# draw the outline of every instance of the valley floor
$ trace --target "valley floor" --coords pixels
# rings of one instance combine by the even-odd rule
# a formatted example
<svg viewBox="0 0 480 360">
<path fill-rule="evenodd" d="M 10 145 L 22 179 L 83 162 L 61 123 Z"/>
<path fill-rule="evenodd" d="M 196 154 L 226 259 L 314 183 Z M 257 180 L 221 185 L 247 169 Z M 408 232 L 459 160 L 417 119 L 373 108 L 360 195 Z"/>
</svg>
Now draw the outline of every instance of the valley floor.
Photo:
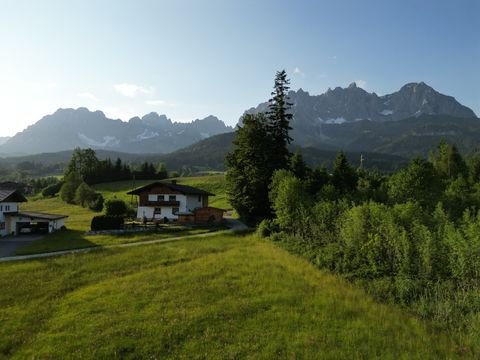
<svg viewBox="0 0 480 360">
<path fill-rule="evenodd" d="M 259 240 L 251 235 L 219 235 L 213 237 L 129 248 L 106 249 L 86 254 L 69 255 L 50 259 L 0 264 L 0 358 L 221 358 L 331 358 L 432 359 L 473 357 L 469 350 L 443 332 L 397 308 L 377 303 L 362 291 L 339 278 L 320 271 L 305 261 L 286 252 L 267 241 Z"/>
</svg>

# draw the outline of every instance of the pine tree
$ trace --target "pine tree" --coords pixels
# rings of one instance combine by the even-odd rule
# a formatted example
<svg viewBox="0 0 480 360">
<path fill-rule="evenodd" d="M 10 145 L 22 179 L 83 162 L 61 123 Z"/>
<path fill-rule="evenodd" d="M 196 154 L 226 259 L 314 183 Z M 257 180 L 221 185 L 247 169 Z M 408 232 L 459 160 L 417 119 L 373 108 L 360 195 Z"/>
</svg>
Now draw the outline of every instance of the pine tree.
<svg viewBox="0 0 480 360">
<path fill-rule="evenodd" d="M 269 185 L 271 180 L 272 174 L 269 162 L 270 146 L 268 140 L 267 120 L 264 114 L 260 113 L 255 115 L 248 114 L 244 115 L 242 121 L 243 125 L 237 129 L 236 136 L 234 143 L 234 150 L 226 155 L 226 163 L 228 170 L 226 175 L 227 183 L 227 193 L 230 203 L 244 221 L 250 224 L 255 224 L 263 219 L 271 216 L 271 209 L 268 195 Z"/>
<path fill-rule="evenodd" d="M 350 192 L 355 190 L 357 182 L 357 175 L 355 171 L 348 162 L 345 155 L 343 151 L 341 151 L 337 154 L 333 168 L 332 182 L 336 189 L 342 193 Z"/>
<path fill-rule="evenodd" d="M 289 80 L 285 70 L 276 72 L 274 87 L 274 91 L 271 93 L 272 97 L 269 101 L 269 110 L 267 111 L 268 123 L 268 131 L 270 135 L 272 144 L 270 149 L 271 157 L 271 166 L 273 170 L 282 169 L 288 169 L 290 154 L 288 150 L 288 145 L 291 143 L 292 139 L 289 135 L 289 130 L 291 130 L 290 123 L 293 116 L 290 111 L 290 109 L 293 104 L 288 101 Z"/>
<path fill-rule="evenodd" d="M 309 174 L 310 170 L 307 165 L 303 158 L 301 151 L 297 149 L 297 150 L 293 155 L 290 160 L 290 169 L 293 173 L 298 179 L 305 180 Z"/>
</svg>

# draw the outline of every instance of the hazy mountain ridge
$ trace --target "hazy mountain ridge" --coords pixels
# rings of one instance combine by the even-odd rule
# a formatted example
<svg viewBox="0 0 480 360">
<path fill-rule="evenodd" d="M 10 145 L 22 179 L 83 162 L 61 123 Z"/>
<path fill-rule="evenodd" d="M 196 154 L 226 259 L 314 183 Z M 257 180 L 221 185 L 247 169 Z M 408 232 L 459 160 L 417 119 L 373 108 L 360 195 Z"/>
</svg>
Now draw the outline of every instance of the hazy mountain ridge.
<svg viewBox="0 0 480 360">
<path fill-rule="evenodd" d="M 112 159 L 121 158 L 123 162 L 139 164 L 145 161 L 156 163 L 163 162 L 170 171 L 175 170 L 180 171 L 185 168 L 190 168 L 195 171 L 204 170 L 225 170 L 225 164 L 224 160 L 226 153 L 233 149 L 233 141 L 236 133 L 231 132 L 213 136 L 209 138 L 176 151 L 169 154 L 135 154 L 103 150 L 96 150 L 97 158 L 102 159 Z M 0 167 L 14 168 L 24 162 L 31 162 L 46 165 L 62 164 L 66 166 L 71 157 L 72 150 L 53 153 L 46 153 L 14 157 L 0 158 Z M 408 160 L 402 157 L 394 155 L 363 152 L 367 168 L 377 168 L 384 171 L 393 171 L 407 164 Z M 300 148 L 305 160 L 312 166 L 323 165 L 331 168 L 336 155 L 336 150 L 330 149 L 321 149 L 310 147 Z M 347 152 L 347 156 L 355 167 L 359 165 L 361 152 Z M 290 151 L 295 151 L 293 145 Z"/>
<path fill-rule="evenodd" d="M 233 129 L 214 116 L 209 116 L 203 119 L 197 119 L 189 123 L 173 122 L 164 115 L 153 113 L 147 114 L 141 118 L 135 117 L 126 122 L 107 118 L 103 112 L 99 111 L 92 112 L 85 108 L 76 109 L 59 109 L 54 114 L 48 115 L 0 145 L 0 153 L 7 154 L 29 154 L 70 150 L 76 147 L 87 147 L 134 153 L 168 153 L 189 145 L 212 135 L 232 131 Z"/>
<path fill-rule="evenodd" d="M 424 83 L 407 83 L 397 92 L 381 96 L 366 91 L 353 83 L 347 88 L 338 87 L 319 95 L 311 95 L 301 89 L 289 93 L 293 114 L 291 135 L 296 146 L 309 147 L 332 151 L 342 148 L 357 151 L 368 151 L 409 156 L 413 153 L 426 153 L 425 145 L 444 137 L 452 139 L 466 149 L 476 148 L 475 138 L 470 135 L 480 133 L 478 119 L 473 111 L 459 103 L 453 97 L 441 94 Z M 79 147 L 136 154 L 168 154 L 187 147 L 212 136 L 233 131 L 234 130 L 213 115 L 187 123 L 174 122 L 165 115 L 150 113 L 142 117 L 134 117 L 127 122 L 109 119 L 100 111 L 92 112 L 85 108 L 72 109 L 59 109 L 54 114 L 48 115 L 0 145 L 0 154 L 16 155 L 63 151 Z M 246 113 L 257 113 L 269 110 L 266 102 L 246 111 Z M 430 135 L 417 126 L 426 126 Z M 428 141 L 418 140 L 430 136 Z M 473 119 L 471 123 L 461 119 Z M 422 118 L 420 122 L 414 121 Z"/>
</svg>

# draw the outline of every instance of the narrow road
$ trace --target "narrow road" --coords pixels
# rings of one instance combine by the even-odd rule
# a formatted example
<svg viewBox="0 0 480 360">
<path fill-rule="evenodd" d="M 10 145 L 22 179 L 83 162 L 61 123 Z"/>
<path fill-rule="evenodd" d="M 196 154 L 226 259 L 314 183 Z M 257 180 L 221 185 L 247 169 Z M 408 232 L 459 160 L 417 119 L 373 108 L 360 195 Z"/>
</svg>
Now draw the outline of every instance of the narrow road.
<svg viewBox="0 0 480 360">
<path fill-rule="evenodd" d="M 44 236 L 27 235 L 22 236 L 15 236 L 17 237 L 10 236 L 0 239 L 0 258 L 11 256 L 19 249 L 30 244 L 35 241 L 39 240 Z"/>
<path fill-rule="evenodd" d="M 92 251 L 96 251 L 104 249 L 121 248 L 138 246 L 162 243 L 184 240 L 195 238 L 202 238 L 214 236 L 220 234 L 230 234 L 242 230 L 248 230 L 249 228 L 238 220 L 232 219 L 227 219 L 227 225 L 232 227 L 228 230 L 220 231 L 203 234 L 191 235 L 180 237 L 175 237 L 164 239 L 150 240 L 121 244 L 101 246 L 94 246 L 85 248 L 65 250 L 66 251 L 59 251 L 44 253 L 33 254 L 29 255 L 9 256 L 0 257 L 0 262 L 6 262 L 28 260 L 45 258 L 71 254 L 84 253 Z M 230 220 L 235 220 L 231 222 Z"/>
</svg>

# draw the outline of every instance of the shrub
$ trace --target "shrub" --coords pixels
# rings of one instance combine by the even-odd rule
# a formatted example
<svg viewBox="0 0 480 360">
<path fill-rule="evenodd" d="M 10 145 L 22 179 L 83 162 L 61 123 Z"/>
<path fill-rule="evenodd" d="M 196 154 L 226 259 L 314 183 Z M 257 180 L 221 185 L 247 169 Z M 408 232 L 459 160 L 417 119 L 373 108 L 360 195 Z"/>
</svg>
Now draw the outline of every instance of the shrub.
<svg viewBox="0 0 480 360">
<path fill-rule="evenodd" d="M 128 206 L 123 200 L 113 199 L 105 202 L 106 215 L 111 216 L 125 216 L 128 212 Z"/>
<path fill-rule="evenodd" d="M 82 182 L 77 188 L 75 192 L 75 199 L 74 197 L 75 202 L 83 207 L 86 207 L 95 198 L 96 194 L 94 190 L 84 182 Z"/>
<path fill-rule="evenodd" d="M 265 219 L 260 222 L 260 223 L 257 228 L 257 232 L 256 230 L 257 235 L 263 238 L 268 237 L 273 233 L 278 231 L 278 227 L 275 222 L 269 219 Z"/>
<path fill-rule="evenodd" d="M 97 193 L 96 192 L 92 200 L 89 202 L 88 207 L 92 210 L 97 212 L 101 212 L 103 210 L 104 204 L 104 199 L 102 195 L 103 194 Z"/>
<path fill-rule="evenodd" d="M 91 230 L 95 231 L 100 230 L 110 230 L 119 229 L 123 228 L 124 222 L 124 221 L 123 217 L 116 216 L 100 215 L 99 215 L 92 218 L 91 226 Z"/>
<path fill-rule="evenodd" d="M 63 181 L 58 182 L 58 183 L 50 185 L 46 187 L 42 190 L 42 196 L 45 197 L 53 197 L 58 194 L 60 190 L 64 183 Z"/>
<path fill-rule="evenodd" d="M 69 174 L 64 177 L 64 183 L 61 188 L 60 191 L 60 196 L 62 200 L 68 203 L 73 203 L 75 199 L 75 193 L 78 187 L 82 182 L 82 178 L 75 172 L 70 172 Z"/>
</svg>

